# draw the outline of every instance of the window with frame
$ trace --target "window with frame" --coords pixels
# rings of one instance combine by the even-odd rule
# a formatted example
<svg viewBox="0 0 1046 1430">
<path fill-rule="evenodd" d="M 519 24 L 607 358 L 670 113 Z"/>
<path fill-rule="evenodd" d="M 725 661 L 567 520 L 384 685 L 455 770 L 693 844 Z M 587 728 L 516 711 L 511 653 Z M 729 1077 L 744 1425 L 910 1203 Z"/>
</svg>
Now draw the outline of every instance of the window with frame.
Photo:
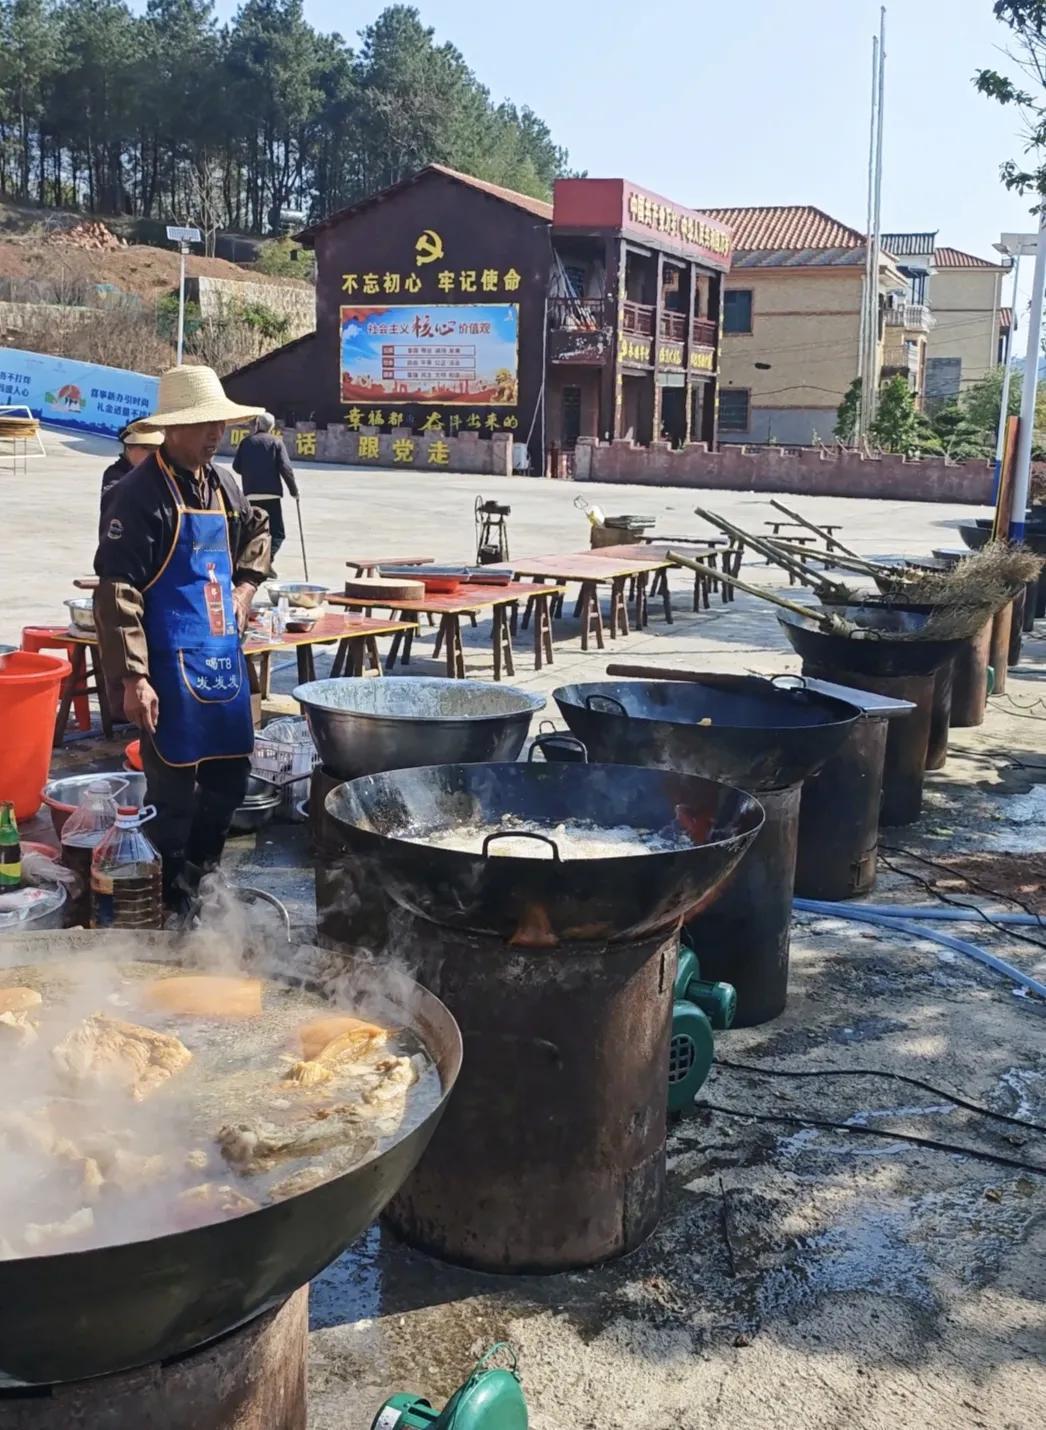
<svg viewBox="0 0 1046 1430">
<path fill-rule="evenodd" d="M 724 388 L 719 392 L 718 424 L 721 432 L 747 432 L 749 427 L 750 413 L 750 391 L 746 389 Z"/>
<path fill-rule="evenodd" d="M 753 296 L 752 290 L 729 289 L 724 292 L 723 329 L 725 333 L 750 334 L 752 330 L 752 318 Z"/>
</svg>

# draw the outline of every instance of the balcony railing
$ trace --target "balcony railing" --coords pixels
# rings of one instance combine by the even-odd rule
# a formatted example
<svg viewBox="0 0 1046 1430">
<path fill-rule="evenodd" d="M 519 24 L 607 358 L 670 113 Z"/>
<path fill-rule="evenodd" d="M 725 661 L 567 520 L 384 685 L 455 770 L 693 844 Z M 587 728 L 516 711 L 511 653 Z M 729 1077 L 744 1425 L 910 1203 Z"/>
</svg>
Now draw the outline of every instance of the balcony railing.
<svg viewBox="0 0 1046 1430">
<path fill-rule="evenodd" d="M 648 337 L 654 337 L 655 308 L 651 305 L 642 304 L 626 300 L 623 305 L 623 332 L 631 334 Z"/>
<path fill-rule="evenodd" d="M 715 346 L 718 338 L 718 326 L 716 322 L 703 318 L 695 317 L 693 321 L 693 343 L 704 346 Z"/>
<path fill-rule="evenodd" d="M 904 303 L 885 310 L 885 322 L 887 326 L 898 327 L 913 331 L 925 333 L 929 332 L 934 322 L 930 309 L 927 305 L 919 303 Z"/>
<path fill-rule="evenodd" d="M 608 320 L 605 300 L 601 298 L 590 299 L 572 298 L 553 298 L 549 300 L 549 327 L 554 330 L 596 330 L 605 326 Z"/>
<path fill-rule="evenodd" d="M 662 311 L 660 322 L 660 337 L 681 343 L 685 341 L 686 331 L 686 314 L 670 311 Z"/>
</svg>

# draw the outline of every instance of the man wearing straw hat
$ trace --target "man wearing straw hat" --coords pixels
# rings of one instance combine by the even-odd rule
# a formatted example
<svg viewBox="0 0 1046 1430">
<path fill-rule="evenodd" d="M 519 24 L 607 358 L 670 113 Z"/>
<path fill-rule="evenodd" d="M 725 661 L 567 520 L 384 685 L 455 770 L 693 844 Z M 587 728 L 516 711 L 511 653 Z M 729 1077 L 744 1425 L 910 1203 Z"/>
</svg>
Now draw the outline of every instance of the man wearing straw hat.
<svg viewBox="0 0 1046 1430">
<path fill-rule="evenodd" d="M 94 601 L 103 667 L 110 687 L 120 687 L 124 713 L 141 731 L 141 756 L 147 779 L 146 801 L 158 811 L 149 833 L 164 859 L 164 897 L 170 907 L 183 911 L 192 900 L 201 874 L 218 865 L 234 813 L 246 791 L 253 741 L 251 697 L 240 640 L 254 592 L 270 568 L 268 517 L 245 500 L 231 475 L 211 465 L 227 423 L 253 417 L 262 410 L 231 403 L 211 368 L 179 365 L 160 376 L 157 412 L 135 425 L 163 432 L 163 441 L 112 489 L 94 565 L 100 580 Z"/>
<path fill-rule="evenodd" d="M 151 430 L 138 427 L 134 424 L 128 424 L 120 431 L 118 439 L 121 444 L 121 452 L 115 461 L 104 471 L 101 484 L 99 538 L 103 535 L 107 521 L 106 517 L 107 499 L 118 481 L 151 454 L 152 450 L 162 445 L 164 435 L 162 430 Z"/>
</svg>

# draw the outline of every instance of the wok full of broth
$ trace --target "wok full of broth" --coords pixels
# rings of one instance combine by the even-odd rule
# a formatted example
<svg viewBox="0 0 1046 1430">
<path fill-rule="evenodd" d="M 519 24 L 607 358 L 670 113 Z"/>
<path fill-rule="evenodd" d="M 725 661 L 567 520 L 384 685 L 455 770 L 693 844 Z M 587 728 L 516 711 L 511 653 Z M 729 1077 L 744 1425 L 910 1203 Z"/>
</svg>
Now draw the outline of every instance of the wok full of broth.
<svg viewBox="0 0 1046 1430">
<path fill-rule="evenodd" d="M 0 968 L 0 1050 L 6 1092 L 0 1108 L 0 1258 L 36 1256 L 128 1243 L 221 1221 L 308 1190 L 381 1154 L 426 1119 L 442 1096 L 440 1076 L 419 1039 L 407 1029 L 360 1019 L 322 993 L 273 979 L 221 978 L 165 963 L 79 959 Z"/>
</svg>

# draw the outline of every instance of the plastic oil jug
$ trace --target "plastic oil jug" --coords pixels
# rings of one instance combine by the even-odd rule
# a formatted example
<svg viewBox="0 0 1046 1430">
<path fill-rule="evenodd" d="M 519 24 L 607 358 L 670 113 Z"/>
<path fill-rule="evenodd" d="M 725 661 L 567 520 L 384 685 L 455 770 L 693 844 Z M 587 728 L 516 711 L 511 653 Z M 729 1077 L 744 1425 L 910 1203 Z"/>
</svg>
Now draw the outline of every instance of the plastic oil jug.
<svg viewBox="0 0 1046 1430">
<path fill-rule="evenodd" d="M 113 785 L 107 780 L 97 780 L 88 785 L 81 798 L 80 805 L 70 814 L 63 827 L 61 835 L 62 863 L 77 876 L 78 883 L 66 906 L 67 926 L 86 926 L 90 916 L 91 867 L 95 848 L 114 826 L 118 812 Z"/>
<path fill-rule="evenodd" d="M 91 870 L 90 921 L 93 928 L 121 928 L 158 929 L 163 926 L 162 863 L 160 854 L 142 831 L 141 826 L 156 815 L 155 806 L 146 806 L 135 813 L 118 814 L 112 828 L 95 847 Z"/>
</svg>

